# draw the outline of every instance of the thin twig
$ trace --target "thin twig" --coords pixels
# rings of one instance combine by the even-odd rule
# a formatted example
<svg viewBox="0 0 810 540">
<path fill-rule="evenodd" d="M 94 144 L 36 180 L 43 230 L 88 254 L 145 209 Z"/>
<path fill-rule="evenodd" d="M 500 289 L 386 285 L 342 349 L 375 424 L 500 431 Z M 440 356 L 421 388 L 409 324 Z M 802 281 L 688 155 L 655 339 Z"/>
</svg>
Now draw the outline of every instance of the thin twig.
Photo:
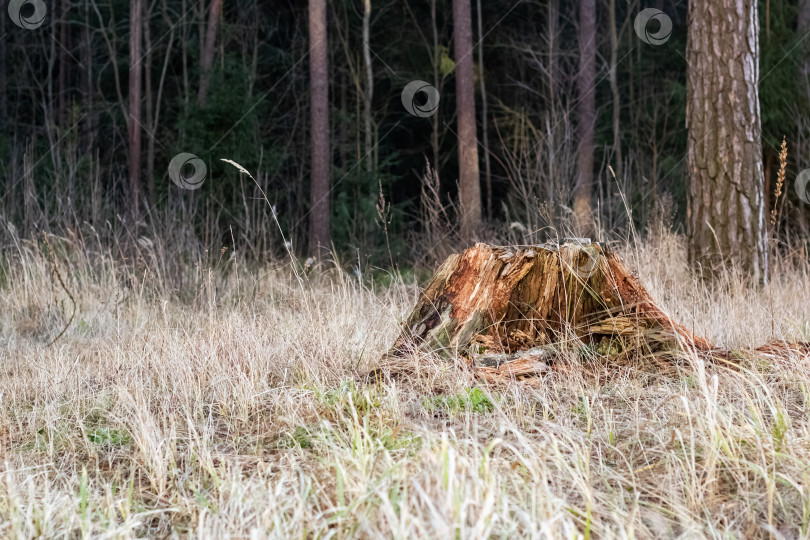
<svg viewBox="0 0 810 540">
<path fill-rule="evenodd" d="M 51 271 L 55 274 L 60 285 L 71 301 L 73 309 L 70 317 L 66 325 L 57 336 L 46 345 L 46 348 L 54 344 L 66 331 L 72 323 L 76 312 L 76 303 L 73 296 L 66 286 L 56 264 L 54 254 L 47 237 L 47 233 L 43 230 L 43 237 L 46 244 L 49 257 L 48 258 L 51 265 Z"/>
</svg>

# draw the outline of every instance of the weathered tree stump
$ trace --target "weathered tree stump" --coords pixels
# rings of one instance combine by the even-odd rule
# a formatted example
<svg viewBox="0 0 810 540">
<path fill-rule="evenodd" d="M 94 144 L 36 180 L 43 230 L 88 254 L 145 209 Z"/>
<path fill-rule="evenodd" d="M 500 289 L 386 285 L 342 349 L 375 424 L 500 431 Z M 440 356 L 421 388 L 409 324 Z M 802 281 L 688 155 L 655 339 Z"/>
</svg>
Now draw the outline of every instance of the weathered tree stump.
<svg viewBox="0 0 810 540">
<path fill-rule="evenodd" d="M 447 259 L 436 272 L 421 295 L 388 356 L 401 356 L 416 348 L 446 356 L 460 355 L 467 358 L 485 374 L 521 376 L 541 373 L 560 344 L 573 339 L 596 348 L 607 347 L 607 352 L 633 347 L 643 351 L 656 352 L 669 348 L 711 350 L 710 342 L 692 334 L 665 314 L 615 254 L 587 239 L 572 239 L 559 244 L 545 244 L 517 249 L 479 244 Z"/>
</svg>

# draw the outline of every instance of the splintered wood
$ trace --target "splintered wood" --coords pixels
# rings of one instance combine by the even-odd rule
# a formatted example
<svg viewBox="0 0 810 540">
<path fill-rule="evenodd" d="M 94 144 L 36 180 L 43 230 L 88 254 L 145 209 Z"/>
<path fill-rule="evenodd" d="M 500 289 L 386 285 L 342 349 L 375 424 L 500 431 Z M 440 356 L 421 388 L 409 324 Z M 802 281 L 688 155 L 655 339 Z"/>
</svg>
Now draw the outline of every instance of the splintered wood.
<svg viewBox="0 0 810 540">
<path fill-rule="evenodd" d="M 459 355 L 468 359 L 478 375 L 488 380 L 536 375 L 546 370 L 560 343 L 572 341 L 609 355 L 630 349 L 645 353 L 677 348 L 707 351 L 712 347 L 705 339 L 694 336 L 660 310 L 636 277 L 631 274 L 617 256 L 598 244 L 585 239 L 576 239 L 560 244 L 546 244 L 517 249 L 480 244 L 448 258 L 435 273 L 423 292 L 388 356 L 402 356 L 415 349 L 435 352 L 445 357 Z"/>
</svg>

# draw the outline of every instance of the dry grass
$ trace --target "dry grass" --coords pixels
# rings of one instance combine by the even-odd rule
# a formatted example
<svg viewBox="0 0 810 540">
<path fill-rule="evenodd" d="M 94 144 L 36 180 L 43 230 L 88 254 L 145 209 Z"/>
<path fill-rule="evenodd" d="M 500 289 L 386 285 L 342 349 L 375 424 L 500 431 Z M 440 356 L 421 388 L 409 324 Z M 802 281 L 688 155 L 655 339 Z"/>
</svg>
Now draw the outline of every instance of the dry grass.
<svg viewBox="0 0 810 540">
<path fill-rule="evenodd" d="M 362 382 L 359 374 L 374 364 L 397 334 L 399 321 L 416 298 L 413 284 L 373 289 L 335 270 L 296 279 L 288 265 L 249 271 L 232 259 L 228 273 L 189 263 L 182 291 L 172 290 L 179 270 L 162 267 L 149 242 L 142 242 L 145 272 L 136 274 L 108 252 L 89 252 L 75 243 L 52 239 L 60 271 L 77 302 L 76 318 L 62 337 L 47 347 L 70 317 L 71 304 L 52 272 L 42 246 L 20 242 L 7 253 L 0 298 L 0 537 L 165 536 L 280 538 L 326 537 L 465 538 L 504 537 L 807 537 L 810 524 L 810 358 L 784 358 L 772 363 L 743 358 L 743 369 L 732 371 L 695 362 L 664 374 L 649 369 L 555 370 L 537 390 L 521 386 L 469 389 L 469 381 L 436 359 L 425 358 L 411 378 L 380 384 Z M 623 249 L 628 260 L 671 316 L 719 344 L 739 349 L 774 339 L 808 340 L 807 295 L 810 285 L 807 268 L 782 268 L 766 288 L 753 290 L 730 274 L 708 291 L 687 269 L 680 239 L 662 234 L 657 240 Z"/>
</svg>

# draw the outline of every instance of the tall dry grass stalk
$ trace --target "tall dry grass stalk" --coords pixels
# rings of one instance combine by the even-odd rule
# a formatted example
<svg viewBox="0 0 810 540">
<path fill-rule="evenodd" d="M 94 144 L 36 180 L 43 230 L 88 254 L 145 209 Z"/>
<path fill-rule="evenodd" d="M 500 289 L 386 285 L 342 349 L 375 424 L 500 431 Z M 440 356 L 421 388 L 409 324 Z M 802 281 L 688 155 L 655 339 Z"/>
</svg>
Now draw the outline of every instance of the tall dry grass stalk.
<svg viewBox="0 0 810 540">
<path fill-rule="evenodd" d="M 20 240 L 4 253 L 0 321 L 0 537 L 129 537 L 185 535 L 207 538 L 392 537 L 396 538 L 583 537 L 807 537 L 810 524 L 810 365 L 807 358 L 741 359 L 742 369 L 729 370 L 685 356 L 683 366 L 664 372 L 641 367 L 616 369 L 604 358 L 584 369 L 576 351 L 562 368 L 551 371 L 537 390 L 520 386 L 470 388 L 469 380 L 436 357 L 417 358 L 408 377 L 384 383 L 365 383 L 357 376 L 373 365 L 398 333 L 400 320 L 416 299 L 414 284 L 378 287 L 334 268 L 302 277 L 284 265 L 248 270 L 237 255 L 227 266 L 190 260 L 183 281 L 166 276 L 158 239 L 143 239 L 141 253 L 149 272 L 136 272 L 112 251 L 89 253 L 78 239 L 49 239 L 67 289 L 75 293 L 77 316 L 63 336 L 51 346 L 46 345 L 67 321 L 71 309 L 65 291 L 53 283 L 48 257 L 40 245 Z M 783 272 L 762 289 L 747 288 L 744 279 L 730 274 L 708 287 L 689 273 L 682 239 L 662 232 L 655 242 L 624 246 L 623 252 L 657 300 L 679 320 L 721 345 L 739 349 L 773 339 L 810 340 L 805 296 L 810 284 L 806 267 Z"/>
</svg>

